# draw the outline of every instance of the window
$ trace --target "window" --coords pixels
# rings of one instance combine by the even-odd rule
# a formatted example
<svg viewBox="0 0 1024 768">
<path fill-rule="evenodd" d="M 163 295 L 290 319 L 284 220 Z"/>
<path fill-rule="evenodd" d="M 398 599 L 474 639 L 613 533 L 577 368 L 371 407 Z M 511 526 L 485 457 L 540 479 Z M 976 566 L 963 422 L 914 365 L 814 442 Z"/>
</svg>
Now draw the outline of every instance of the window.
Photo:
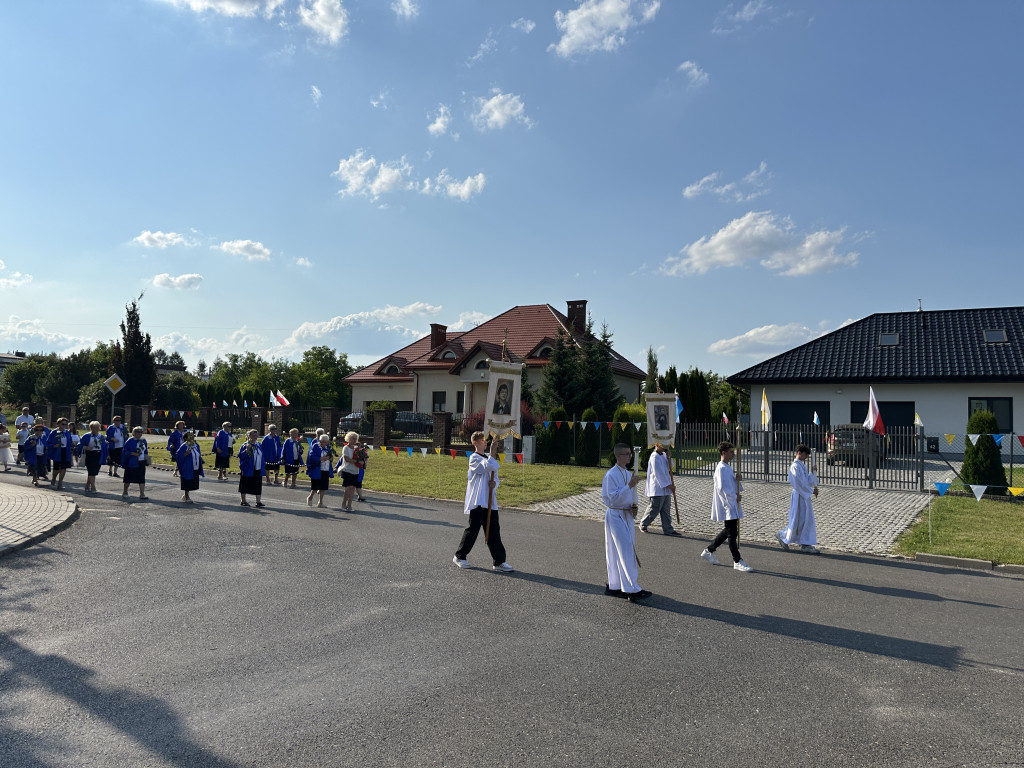
<svg viewBox="0 0 1024 768">
<path fill-rule="evenodd" d="M 489 362 L 486 358 L 478 362 L 475 366 L 476 369 L 489 369 Z"/>
<path fill-rule="evenodd" d="M 985 329 L 983 332 L 985 343 L 1003 343 L 1007 342 L 1007 337 L 1005 329 Z"/>
<path fill-rule="evenodd" d="M 968 417 L 981 410 L 990 411 L 995 417 L 999 432 L 1006 434 L 1012 432 L 1012 397 L 985 397 L 975 398 L 971 397 L 968 402 Z"/>
<path fill-rule="evenodd" d="M 879 346 L 898 346 L 900 341 L 899 337 L 899 333 L 879 333 Z"/>
<path fill-rule="evenodd" d="M 400 370 L 397 365 L 393 364 L 389 364 L 385 369 L 383 373 L 386 375 L 395 375 L 400 373 Z"/>
<path fill-rule="evenodd" d="M 441 412 L 446 410 L 446 392 L 432 392 L 432 412 Z"/>
<path fill-rule="evenodd" d="M 549 346 L 545 346 L 539 350 L 536 357 L 543 359 L 550 359 L 552 352 L 552 348 Z"/>
<path fill-rule="evenodd" d="M 452 360 L 456 358 L 455 353 L 451 350 L 446 350 L 441 356 L 441 360 Z"/>
<path fill-rule="evenodd" d="M 460 391 L 456 393 L 456 412 L 460 413 L 464 413 L 465 407 L 465 391 Z"/>
</svg>

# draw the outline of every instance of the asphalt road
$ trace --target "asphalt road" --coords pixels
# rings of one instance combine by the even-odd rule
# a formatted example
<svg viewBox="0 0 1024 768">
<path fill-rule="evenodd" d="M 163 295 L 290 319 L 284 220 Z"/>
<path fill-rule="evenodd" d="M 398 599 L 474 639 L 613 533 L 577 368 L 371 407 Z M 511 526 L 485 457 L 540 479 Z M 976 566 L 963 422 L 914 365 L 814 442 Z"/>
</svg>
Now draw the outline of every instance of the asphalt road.
<svg viewBox="0 0 1024 768">
<path fill-rule="evenodd" d="M 84 501 L 81 520 L 46 542 L 0 560 L 0 767 L 69 766 L 671 766 L 1001 766 L 1024 765 L 1024 579 L 855 555 L 800 556 L 761 546 L 743 546 L 752 575 L 699 560 L 703 542 L 652 535 L 638 538 L 642 585 L 656 593 L 645 605 L 604 597 L 603 526 L 593 521 L 503 511 L 502 531 L 516 574 L 493 574 L 482 540 L 470 555 L 471 570 L 457 570 L 450 561 L 464 524 L 460 505 L 379 496 L 350 513 L 306 508 L 303 491 L 274 489 L 268 510 L 240 509 L 232 484 L 205 483 L 194 507 L 182 506 L 168 473 L 151 472 L 150 502 L 124 504 L 105 474 L 99 484 L 113 493 Z"/>
</svg>

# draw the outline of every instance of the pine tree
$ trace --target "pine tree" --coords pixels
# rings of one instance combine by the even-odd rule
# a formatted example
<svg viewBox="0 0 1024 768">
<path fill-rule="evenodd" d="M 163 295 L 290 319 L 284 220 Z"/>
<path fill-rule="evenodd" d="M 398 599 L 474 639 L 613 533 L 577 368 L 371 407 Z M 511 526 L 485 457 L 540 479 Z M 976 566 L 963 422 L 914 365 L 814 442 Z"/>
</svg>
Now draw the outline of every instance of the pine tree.
<svg viewBox="0 0 1024 768">
<path fill-rule="evenodd" d="M 999 433 L 998 424 L 993 414 L 988 411 L 975 411 L 968 420 L 967 433 L 979 435 L 972 446 L 969 440 L 965 446 L 962 474 L 964 483 L 989 486 L 986 493 L 994 495 L 1005 495 L 1008 484 L 999 446 L 996 445 L 993 435 Z"/>
<path fill-rule="evenodd" d="M 148 405 L 151 401 L 157 377 L 150 334 L 142 334 L 138 304 L 144 296 L 144 291 L 139 297 L 126 306 L 126 318 L 120 325 L 122 340 L 116 343 L 111 351 L 110 360 L 111 373 L 117 373 L 124 381 L 126 385 L 120 394 L 120 402 L 125 404 Z"/>
<path fill-rule="evenodd" d="M 544 367 L 538 401 L 541 410 L 550 414 L 555 408 L 562 407 L 568 412 L 571 407 L 575 406 L 575 399 L 579 390 L 579 357 L 576 343 L 559 327 L 548 364 Z"/>
<path fill-rule="evenodd" d="M 658 358 L 653 346 L 649 346 L 647 353 L 647 376 L 644 383 L 644 393 L 656 393 L 658 388 Z"/>
<path fill-rule="evenodd" d="M 592 321 L 588 321 L 586 340 L 581 351 L 580 366 L 580 388 L 582 395 L 578 403 L 581 414 L 584 409 L 592 407 L 595 411 L 595 420 L 610 421 L 615 409 L 622 399 L 612 371 L 612 335 L 606 324 L 602 326 L 600 338 L 595 337 L 592 332 Z"/>
</svg>

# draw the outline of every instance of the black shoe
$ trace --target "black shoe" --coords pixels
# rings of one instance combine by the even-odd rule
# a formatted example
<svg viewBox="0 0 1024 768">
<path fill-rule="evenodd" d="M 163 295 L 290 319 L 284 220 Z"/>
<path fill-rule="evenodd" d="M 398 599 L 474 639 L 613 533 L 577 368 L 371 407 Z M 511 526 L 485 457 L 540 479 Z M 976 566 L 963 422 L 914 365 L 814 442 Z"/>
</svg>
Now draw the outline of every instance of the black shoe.
<svg viewBox="0 0 1024 768">
<path fill-rule="evenodd" d="M 244 501 L 241 501 L 239 506 L 248 507 L 250 506 L 248 502 Z"/>
<path fill-rule="evenodd" d="M 255 505 L 255 507 L 260 508 L 267 506 L 263 503 L 261 502 L 256 502 Z"/>
<path fill-rule="evenodd" d="M 641 525 L 639 529 L 640 531 L 644 533 L 648 533 L 648 527 L 646 526 Z"/>
<path fill-rule="evenodd" d="M 611 590 L 607 584 L 606 585 L 604 593 L 607 596 L 622 598 L 626 597 L 625 593 L 620 590 Z"/>
<path fill-rule="evenodd" d="M 682 534 L 674 530 L 668 530 L 670 531 L 665 531 L 665 535 L 670 536 L 680 537 L 683 535 Z"/>
<path fill-rule="evenodd" d="M 626 599 L 631 602 L 637 602 L 645 599 L 651 597 L 653 593 L 649 591 L 645 590 L 641 590 L 637 592 L 625 594 Z"/>
</svg>

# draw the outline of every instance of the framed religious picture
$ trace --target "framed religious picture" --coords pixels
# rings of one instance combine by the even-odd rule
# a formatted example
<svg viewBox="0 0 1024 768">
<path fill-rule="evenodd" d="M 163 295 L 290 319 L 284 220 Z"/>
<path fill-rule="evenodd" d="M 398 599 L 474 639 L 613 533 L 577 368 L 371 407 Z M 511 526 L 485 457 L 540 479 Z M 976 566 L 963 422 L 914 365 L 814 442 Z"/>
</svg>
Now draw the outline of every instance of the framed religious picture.
<svg viewBox="0 0 1024 768">
<path fill-rule="evenodd" d="M 676 397 L 673 393 L 644 394 L 647 414 L 647 437 L 648 447 L 660 443 L 666 447 L 673 447 L 676 430 Z"/>
<path fill-rule="evenodd" d="M 490 365 L 490 375 L 486 400 L 486 411 L 483 430 L 499 438 L 503 438 L 511 434 L 517 438 L 521 436 L 520 427 L 520 399 L 522 364 L 501 362 L 491 360 Z"/>
</svg>

